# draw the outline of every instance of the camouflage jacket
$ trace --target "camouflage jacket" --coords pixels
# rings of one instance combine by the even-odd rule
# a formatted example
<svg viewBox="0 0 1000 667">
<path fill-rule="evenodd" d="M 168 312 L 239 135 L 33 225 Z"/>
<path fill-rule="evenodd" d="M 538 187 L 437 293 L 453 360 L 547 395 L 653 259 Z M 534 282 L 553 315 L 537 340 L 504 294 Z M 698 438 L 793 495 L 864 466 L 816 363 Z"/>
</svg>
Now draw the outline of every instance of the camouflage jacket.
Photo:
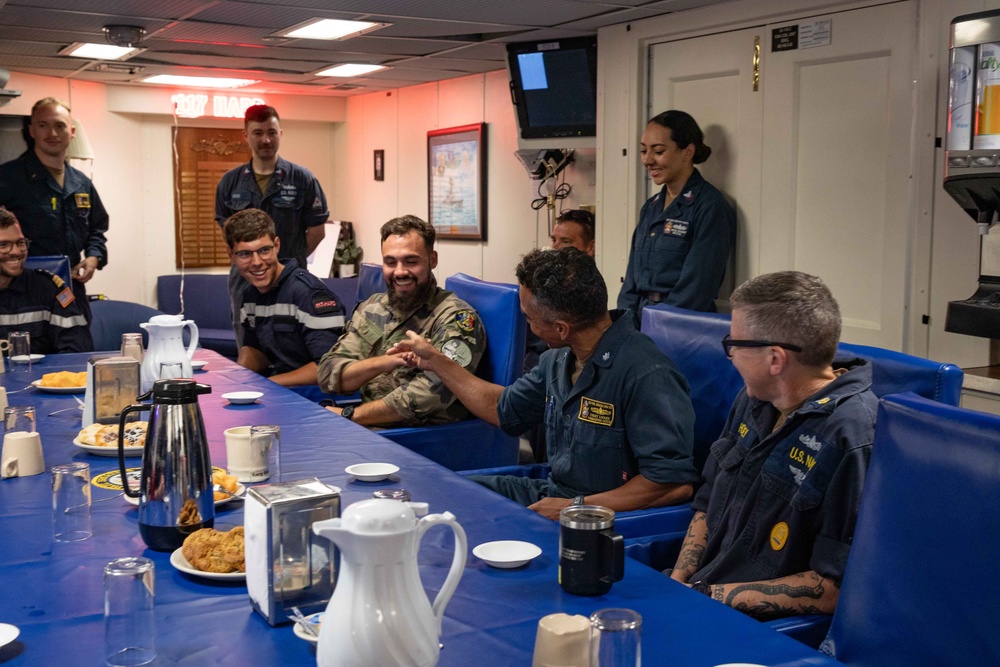
<svg viewBox="0 0 1000 667">
<path fill-rule="evenodd" d="M 354 361 L 382 355 L 397 342 L 406 338 L 406 330 L 414 330 L 429 338 L 434 346 L 474 373 L 486 348 L 486 336 L 477 312 L 450 292 L 437 288 L 428 301 L 411 313 L 398 314 L 389 307 L 387 293 L 377 293 L 358 306 L 336 345 L 322 357 L 318 370 L 318 383 L 327 392 L 340 393 L 341 376 L 345 367 Z M 360 391 L 363 402 L 382 400 L 404 418 L 406 426 L 447 423 L 467 419 L 471 416 L 435 374 L 403 366 L 370 380 Z"/>
</svg>

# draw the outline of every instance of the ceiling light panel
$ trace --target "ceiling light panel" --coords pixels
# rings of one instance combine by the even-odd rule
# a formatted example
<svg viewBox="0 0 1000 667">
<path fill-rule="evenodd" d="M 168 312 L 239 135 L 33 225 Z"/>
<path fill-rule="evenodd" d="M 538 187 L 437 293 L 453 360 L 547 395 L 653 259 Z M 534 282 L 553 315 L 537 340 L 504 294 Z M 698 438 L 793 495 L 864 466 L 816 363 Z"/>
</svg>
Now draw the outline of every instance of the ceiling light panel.
<svg viewBox="0 0 1000 667">
<path fill-rule="evenodd" d="M 342 64 L 317 72 L 315 76 L 348 77 L 360 76 L 387 68 L 381 65 L 363 64 Z"/>
<path fill-rule="evenodd" d="M 209 77 L 174 75 L 157 75 L 141 80 L 144 83 L 191 87 L 214 88 L 238 88 L 257 83 L 259 80 L 218 77 Z"/>
<path fill-rule="evenodd" d="M 132 56 L 144 50 L 140 48 L 116 46 L 116 45 L 104 43 L 83 43 L 77 42 L 60 51 L 59 55 L 90 59 L 107 60 L 122 60 Z"/>
<path fill-rule="evenodd" d="M 391 24 L 381 23 L 335 19 L 314 19 L 275 33 L 276 36 L 304 39 L 331 40 L 345 39 L 357 35 L 373 31 Z"/>
</svg>

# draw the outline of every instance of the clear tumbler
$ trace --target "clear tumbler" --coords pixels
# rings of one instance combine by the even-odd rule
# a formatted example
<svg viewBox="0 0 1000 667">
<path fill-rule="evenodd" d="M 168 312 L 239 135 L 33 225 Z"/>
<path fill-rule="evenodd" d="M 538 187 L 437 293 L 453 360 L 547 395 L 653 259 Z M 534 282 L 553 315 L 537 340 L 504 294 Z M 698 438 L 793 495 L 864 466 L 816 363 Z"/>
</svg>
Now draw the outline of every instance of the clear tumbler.
<svg viewBox="0 0 1000 667">
<path fill-rule="evenodd" d="M 150 559 L 141 557 L 123 557 L 110 562 L 104 567 L 105 617 L 105 652 L 107 665 L 118 667 L 132 667 L 151 663 L 156 657 L 156 634 L 154 612 L 154 564 Z"/>
<path fill-rule="evenodd" d="M 82 462 L 71 463 L 51 466 L 52 479 L 53 537 L 56 542 L 72 542 L 86 540 L 92 536 L 91 517 L 90 474 L 89 464 Z"/>
<path fill-rule="evenodd" d="M 630 609 L 616 608 L 600 609 L 591 614 L 591 644 L 590 661 L 591 667 L 641 667 L 641 631 L 642 619 L 640 614 Z"/>
</svg>

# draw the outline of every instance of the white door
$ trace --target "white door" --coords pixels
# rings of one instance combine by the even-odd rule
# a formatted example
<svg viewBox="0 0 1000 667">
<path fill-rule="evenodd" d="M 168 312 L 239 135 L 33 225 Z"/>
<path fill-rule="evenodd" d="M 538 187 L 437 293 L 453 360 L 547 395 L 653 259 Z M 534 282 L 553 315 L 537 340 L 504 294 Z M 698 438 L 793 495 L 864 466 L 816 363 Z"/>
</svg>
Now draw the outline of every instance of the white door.
<svg viewBox="0 0 1000 667">
<path fill-rule="evenodd" d="M 682 109 L 694 117 L 705 135 L 705 143 L 713 150 L 709 159 L 698 168 L 706 179 L 725 194 L 737 212 L 738 233 L 734 275 L 730 272 L 723 286 L 723 297 L 728 297 L 733 281 L 737 284 L 757 273 L 757 258 L 759 251 L 760 177 L 763 89 L 754 90 L 754 65 L 755 39 L 764 37 L 760 28 L 655 44 L 650 49 L 648 118 L 669 109 Z M 647 178 L 646 197 L 653 195 Z"/>
<path fill-rule="evenodd" d="M 905 345 L 908 268 L 909 222 L 913 219 L 911 183 L 911 128 L 913 120 L 913 60 L 916 56 L 916 3 L 898 3 L 813 17 L 807 20 L 830 19 L 831 40 L 827 45 L 768 53 L 762 78 L 765 86 L 761 215 L 760 272 L 795 269 L 821 276 L 839 301 L 844 323 L 842 339 L 846 341 L 901 350 Z M 796 23 L 768 25 L 769 31 Z"/>
</svg>

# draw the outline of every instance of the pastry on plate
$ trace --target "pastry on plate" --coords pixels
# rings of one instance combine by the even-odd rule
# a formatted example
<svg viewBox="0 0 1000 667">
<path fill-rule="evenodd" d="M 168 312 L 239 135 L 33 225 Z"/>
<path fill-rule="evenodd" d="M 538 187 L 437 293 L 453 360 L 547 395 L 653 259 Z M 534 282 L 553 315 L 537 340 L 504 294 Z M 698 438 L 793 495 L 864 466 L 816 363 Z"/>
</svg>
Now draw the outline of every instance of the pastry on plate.
<svg viewBox="0 0 1000 667">
<path fill-rule="evenodd" d="M 220 573 L 245 572 L 244 539 L 244 530 L 242 526 L 238 526 L 227 532 L 221 532 L 211 528 L 204 528 L 194 532 L 185 539 L 182 549 L 183 556 L 193 568 L 206 572 Z"/>
<path fill-rule="evenodd" d="M 82 429 L 77 436 L 78 441 L 86 445 L 95 446 L 97 433 L 103 429 L 105 425 L 98 423 L 94 423 Z M 117 440 L 117 432 L 116 430 L 115 440 Z"/>
</svg>

